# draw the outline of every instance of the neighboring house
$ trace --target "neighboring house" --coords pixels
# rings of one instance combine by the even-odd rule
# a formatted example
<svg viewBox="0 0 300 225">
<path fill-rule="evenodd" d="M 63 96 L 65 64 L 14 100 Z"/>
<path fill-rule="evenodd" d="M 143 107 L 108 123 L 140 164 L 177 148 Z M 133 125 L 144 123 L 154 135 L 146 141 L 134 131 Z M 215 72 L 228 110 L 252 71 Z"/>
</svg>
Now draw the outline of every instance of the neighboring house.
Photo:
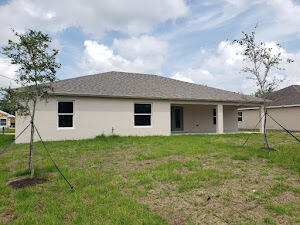
<svg viewBox="0 0 300 225">
<path fill-rule="evenodd" d="M 272 117 L 286 128 L 292 131 L 300 131 L 300 85 L 293 85 L 271 93 L 266 97 L 272 101 L 268 104 L 267 111 Z M 239 108 L 238 125 L 239 129 L 253 129 L 258 122 L 260 118 L 260 111 L 258 107 L 248 107 L 246 108 Z M 280 130 L 281 128 L 273 121 L 269 118 L 267 118 L 267 129 Z"/>
<path fill-rule="evenodd" d="M 2 127 L 9 128 L 14 128 L 15 126 L 15 116 L 12 115 L 1 110 L 0 111 L 0 128 L 4 128 Z"/>
<path fill-rule="evenodd" d="M 36 110 L 35 123 L 41 134 L 45 140 L 58 140 L 91 138 L 103 134 L 115 134 L 124 136 L 133 135 L 170 135 L 176 133 L 225 133 L 238 131 L 237 116 L 237 108 L 246 105 L 259 106 L 263 103 L 262 99 L 200 85 L 189 83 L 155 75 L 119 72 L 103 73 L 58 81 L 53 84 L 53 92 L 47 101 L 39 102 Z M 30 123 L 29 118 L 17 116 L 16 136 Z M 16 142 L 29 142 L 30 131 L 29 128 Z"/>
</svg>

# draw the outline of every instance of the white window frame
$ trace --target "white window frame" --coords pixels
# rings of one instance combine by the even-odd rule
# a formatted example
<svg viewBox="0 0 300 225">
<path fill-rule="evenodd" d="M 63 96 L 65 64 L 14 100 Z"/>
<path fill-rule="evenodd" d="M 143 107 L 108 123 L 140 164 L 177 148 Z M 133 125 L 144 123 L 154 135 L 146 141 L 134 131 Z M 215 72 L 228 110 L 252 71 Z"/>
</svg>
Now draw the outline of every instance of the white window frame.
<svg viewBox="0 0 300 225">
<path fill-rule="evenodd" d="M 1 121 L 0 124 L 1 129 L 3 127 L 7 127 L 7 119 L 5 118 L 0 118 L 0 120 L 5 120 L 5 125 L 1 125 Z"/>
<path fill-rule="evenodd" d="M 238 110 L 238 122 L 240 122 L 244 121 L 243 120 L 243 112 L 239 111 Z M 240 112 L 241 114 L 240 116 L 239 114 Z M 239 119 L 240 117 L 241 119 L 241 121 Z"/>
<path fill-rule="evenodd" d="M 134 102 L 133 107 L 133 122 L 134 128 L 152 128 L 152 120 L 153 108 L 153 104 L 150 102 Z M 149 116 L 150 114 L 150 125 L 144 125 L 146 126 L 140 125 L 142 126 L 136 126 L 135 123 L 135 116 L 137 115 L 147 115 Z M 151 113 L 135 113 L 135 104 L 147 104 L 149 105 L 150 103 L 151 109 Z"/>
<path fill-rule="evenodd" d="M 57 115 L 57 129 L 59 130 L 63 130 L 74 129 L 75 127 L 74 122 L 75 102 L 74 100 L 57 100 L 57 111 L 56 109 Z M 72 115 L 72 127 L 59 127 L 59 116 L 62 115 Z M 73 113 L 61 113 L 57 112 L 59 111 L 59 103 L 61 102 L 72 102 L 73 104 Z"/>
</svg>

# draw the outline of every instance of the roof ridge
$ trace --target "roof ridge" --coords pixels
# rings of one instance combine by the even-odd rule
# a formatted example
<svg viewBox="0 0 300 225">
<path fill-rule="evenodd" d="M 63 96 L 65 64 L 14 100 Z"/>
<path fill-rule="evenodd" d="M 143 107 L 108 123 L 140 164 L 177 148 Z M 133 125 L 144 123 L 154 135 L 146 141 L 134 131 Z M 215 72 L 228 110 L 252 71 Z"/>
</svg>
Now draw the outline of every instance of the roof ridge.
<svg viewBox="0 0 300 225">
<path fill-rule="evenodd" d="M 105 72 L 101 73 L 91 74 L 80 76 L 69 78 L 58 80 L 57 80 L 52 83 L 57 83 L 57 82 L 70 80 L 86 77 L 93 76 L 105 73 L 109 73 L 108 72 Z M 112 71 L 111 71 L 109 72 L 114 72 Z"/>
<path fill-rule="evenodd" d="M 148 74 L 142 73 L 132 72 L 116 71 L 112 71 L 114 70 L 110 71 L 109 71 L 97 73 L 91 74 L 80 76 L 69 78 L 58 80 L 57 80 L 52 83 L 57 83 L 57 82 L 70 80 L 82 78 L 87 77 L 100 75 L 105 74 L 112 73 L 116 73 L 131 74 L 147 75 L 159 76 L 160 75 L 152 74 Z M 161 77 L 163 77 L 162 75 Z"/>
</svg>

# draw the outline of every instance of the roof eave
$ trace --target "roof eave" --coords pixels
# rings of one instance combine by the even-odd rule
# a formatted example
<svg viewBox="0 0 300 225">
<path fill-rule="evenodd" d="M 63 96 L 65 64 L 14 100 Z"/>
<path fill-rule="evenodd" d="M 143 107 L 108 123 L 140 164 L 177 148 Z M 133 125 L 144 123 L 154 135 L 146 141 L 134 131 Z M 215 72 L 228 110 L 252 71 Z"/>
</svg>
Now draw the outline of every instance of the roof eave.
<svg viewBox="0 0 300 225">
<path fill-rule="evenodd" d="M 145 99 L 162 100 L 181 101 L 194 101 L 213 102 L 227 102 L 243 104 L 262 104 L 264 103 L 263 100 L 259 101 L 243 100 L 245 101 L 230 100 L 210 99 L 203 99 L 183 98 L 169 98 L 157 97 L 153 97 L 133 96 L 123 96 L 103 95 L 86 94 L 72 93 L 66 93 L 54 92 L 56 93 L 51 93 L 51 95 L 60 96 L 67 96 L 84 97 L 88 97 L 107 98 L 113 98 L 132 99 Z"/>
</svg>

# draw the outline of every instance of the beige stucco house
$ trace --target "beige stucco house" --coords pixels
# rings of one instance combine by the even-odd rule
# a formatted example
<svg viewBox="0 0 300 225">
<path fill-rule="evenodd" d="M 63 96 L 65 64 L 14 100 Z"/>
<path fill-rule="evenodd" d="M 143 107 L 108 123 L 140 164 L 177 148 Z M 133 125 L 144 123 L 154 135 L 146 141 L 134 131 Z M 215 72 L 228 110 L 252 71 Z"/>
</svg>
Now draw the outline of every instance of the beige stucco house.
<svg viewBox="0 0 300 225">
<path fill-rule="evenodd" d="M 237 108 L 246 105 L 261 106 L 262 100 L 256 97 L 248 96 L 200 85 L 189 83 L 155 75 L 119 72 L 108 72 L 104 73 L 57 81 L 53 85 L 54 90 L 47 102 L 43 101 L 38 103 L 36 112 L 35 123 L 42 136 L 46 140 L 58 140 L 91 138 L 103 134 L 108 135 L 115 134 L 124 136 L 133 135 L 168 135 L 182 133 L 229 133 L 238 131 L 237 116 Z M 29 118 L 17 116 L 16 136 L 30 123 Z M 16 142 L 28 142 L 30 133 L 29 128 Z"/>
<path fill-rule="evenodd" d="M 267 98 L 271 100 L 268 104 L 267 109 L 269 114 L 277 121 L 287 129 L 294 131 L 300 131 L 300 85 L 293 85 L 274 92 L 268 95 Z M 261 113 L 259 107 L 247 107 L 243 108 L 238 108 L 238 125 L 239 129 L 254 129 L 260 118 Z M 267 129 L 274 130 L 281 130 L 280 126 L 268 117 L 267 118 Z M 260 122 L 257 127 L 261 126 Z"/>
<path fill-rule="evenodd" d="M 1 110 L 0 111 L 0 128 L 14 128 L 15 126 L 15 116 Z"/>
</svg>

